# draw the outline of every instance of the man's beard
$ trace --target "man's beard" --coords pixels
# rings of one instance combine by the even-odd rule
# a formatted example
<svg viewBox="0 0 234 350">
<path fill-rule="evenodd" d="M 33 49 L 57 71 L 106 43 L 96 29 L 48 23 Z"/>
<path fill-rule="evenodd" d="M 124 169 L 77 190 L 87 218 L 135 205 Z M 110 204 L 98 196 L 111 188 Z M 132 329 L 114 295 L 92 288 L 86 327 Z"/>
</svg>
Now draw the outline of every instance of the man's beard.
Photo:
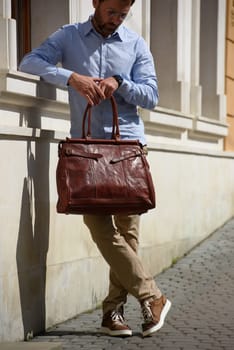
<svg viewBox="0 0 234 350">
<path fill-rule="evenodd" d="M 106 36 L 110 35 L 114 33 L 118 27 L 118 26 L 115 25 L 111 23 L 106 23 L 104 24 L 100 22 L 97 18 L 93 17 L 92 21 L 95 28 L 98 32 L 104 36 Z"/>
<path fill-rule="evenodd" d="M 104 24 L 99 26 L 100 31 L 104 34 L 108 34 L 109 35 L 114 33 L 117 28 L 117 26 L 109 24 Z"/>
</svg>

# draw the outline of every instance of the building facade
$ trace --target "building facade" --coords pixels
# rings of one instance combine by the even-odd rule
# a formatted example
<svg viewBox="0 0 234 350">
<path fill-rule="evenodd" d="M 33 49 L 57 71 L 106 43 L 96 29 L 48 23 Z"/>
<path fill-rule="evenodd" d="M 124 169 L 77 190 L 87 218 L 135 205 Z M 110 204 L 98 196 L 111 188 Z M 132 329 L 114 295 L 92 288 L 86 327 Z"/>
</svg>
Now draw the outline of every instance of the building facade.
<svg viewBox="0 0 234 350">
<path fill-rule="evenodd" d="M 48 85 L 35 76 L 22 73 L 17 70 L 20 59 L 27 51 L 36 46 L 62 24 L 86 20 L 93 10 L 91 0 L 0 0 L 0 153 L 1 159 L 0 188 L 0 341 L 19 340 L 80 313 L 98 306 L 107 292 L 108 268 L 92 241 L 80 216 L 66 216 L 56 213 L 57 198 L 55 177 L 58 141 L 69 135 L 69 112 L 67 91 L 58 87 Z M 145 126 L 149 150 L 149 159 L 156 190 L 157 208 L 142 216 L 140 246 L 140 254 L 146 266 L 154 276 L 234 216 L 234 73 L 233 69 L 234 51 L 234 0 L 137 0 L 132 9 L 133 15 L 126 24 L 143 36 L 150 47 L 154 57 L 159 82 L 160 102 L 154 110 L 140 110 Z"/>
</svg>

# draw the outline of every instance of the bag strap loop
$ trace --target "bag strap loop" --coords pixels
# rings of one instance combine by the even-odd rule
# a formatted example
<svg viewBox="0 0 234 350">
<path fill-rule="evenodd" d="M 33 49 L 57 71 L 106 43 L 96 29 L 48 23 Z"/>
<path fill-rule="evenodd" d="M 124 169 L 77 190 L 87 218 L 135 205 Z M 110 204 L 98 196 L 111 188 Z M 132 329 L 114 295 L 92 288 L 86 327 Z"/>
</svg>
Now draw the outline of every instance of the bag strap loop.
<svg viewBox="0 0 234 350">
<path fill-rule="evenodd" d="M 82 138 L 86 139 L 90 139 L 91 137 L 91 114 L 92 106 L 89 104 L 87 104 L 83 117 L 82 130 Z M 113 118 L 112 121 L 112 139 L 117 140 L 121 139 L 120 138 L 119 124 L 118 120 L 118 116 L 117 105 L 114 97 L 112 96 L 111 95 L 110 100 L 112 107 Z M 86 122 L 88 119 L 87 132 L 85 130 L 86 126 Z"/>
</svg>

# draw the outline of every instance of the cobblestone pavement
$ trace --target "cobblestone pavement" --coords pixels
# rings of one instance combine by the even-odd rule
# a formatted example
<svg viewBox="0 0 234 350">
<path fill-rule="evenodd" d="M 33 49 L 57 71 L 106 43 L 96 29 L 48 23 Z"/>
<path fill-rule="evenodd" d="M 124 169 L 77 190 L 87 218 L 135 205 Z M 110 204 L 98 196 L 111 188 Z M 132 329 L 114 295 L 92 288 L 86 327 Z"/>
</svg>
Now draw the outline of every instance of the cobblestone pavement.
<svg viewBox="0 0 234 350">
<path fill-rule="evenodd" d="M 152 337 L 142 339 L 140 329 L 142 320 L 139 305 L 131 296 L 125 310 L 125 315 L 129 325 L 133 330 L 133 336 L 126 338 L 115 338 L 99 334 L 98 329 L 101 319 L 101 310 L 96 310 L 91 313 L 82 314 L 75 318 L 57 326 L 40 336 L 36 337 L 33 341 L 39 342 L 48 341 L 62 343 L 63 350 L 117 350 L 121 349 L 134 350 L 140 349 L 149 350 L 155 349 L 162 350 L 192 350 L 196 349 L 207 350 L 234 350 L 234 219 L 226 224 L 175 264 L 164 272 L 157 276 L 157 283 L 172 302 L 172 307 L 168 315 L 163 328 Z"/>
</svg>

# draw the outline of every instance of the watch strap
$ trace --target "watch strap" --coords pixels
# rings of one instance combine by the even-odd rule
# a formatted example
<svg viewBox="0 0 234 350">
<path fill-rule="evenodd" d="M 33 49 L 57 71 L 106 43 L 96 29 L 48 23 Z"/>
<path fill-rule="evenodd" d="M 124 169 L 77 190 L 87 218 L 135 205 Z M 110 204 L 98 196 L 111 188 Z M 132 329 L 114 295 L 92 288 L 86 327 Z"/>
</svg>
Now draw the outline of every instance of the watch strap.
<svg viewBox="0 0 234 350">
<path fill-rule="evenodd" d="M 123 78 L 119 75 L 113 75 L 112 77 L 117 81 L 118 85 L 118 87 L 120 87 L 123 81 Z"/>
</svg>

